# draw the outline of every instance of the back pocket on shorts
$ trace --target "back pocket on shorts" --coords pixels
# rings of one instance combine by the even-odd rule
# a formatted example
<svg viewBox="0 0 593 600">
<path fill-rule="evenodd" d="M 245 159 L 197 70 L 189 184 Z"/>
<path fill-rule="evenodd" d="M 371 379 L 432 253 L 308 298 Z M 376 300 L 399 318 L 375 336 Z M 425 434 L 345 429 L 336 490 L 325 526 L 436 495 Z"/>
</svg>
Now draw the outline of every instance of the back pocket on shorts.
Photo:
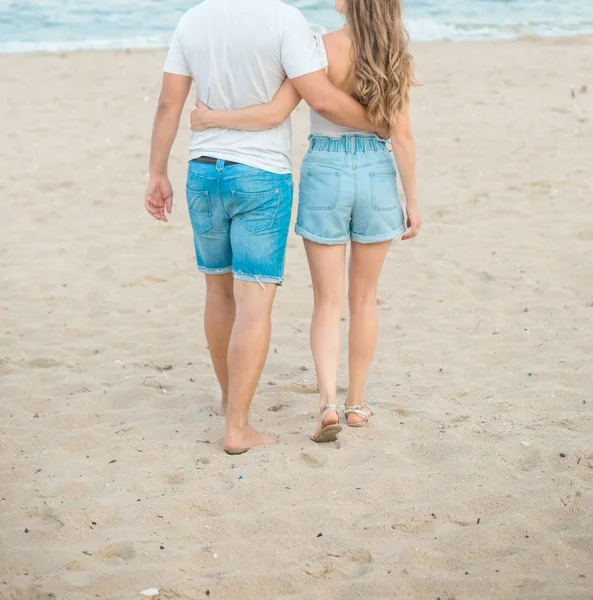
<svg viewBox="0 0 593 600">
<path fill-rule="evenodd" d="M 189 214 L 193 230 L 197 234 L 202 234 L 212 229 L 213 225 L 212 213 L 208 191 L 196 191 L 186 188 L 186 192 Z"/>
<path fill-rule="evenodd" d="M 280 202 L 280 191 L 278 189 L 270 191 L 253 193 L 249 192 L 232 191 L 232 196 L 239 209 L 239 214 L 238 218 L 243 225 L 250 233 L 255 234 L 261 233 L 269 229 L 273 226 Z"/>
<path fill-rule="evenodd" d="M 373 209 L 380 211 L 391 211 L 400 208 L 399 192 L 397 182 L 397 175 L 395 169 L 388 172 L 370 172 L 371 196 L 371 201 Z"/>
<path fill-rule="evenodd" d="M 302 167 L 300 176 L 299 193 L 299 203 L 311 210 L 332 210 L 337 206 L 340 195 L 341 185 L 341 173 L 337 170 L 311 164 L 313 165 Z"/>
</svg>

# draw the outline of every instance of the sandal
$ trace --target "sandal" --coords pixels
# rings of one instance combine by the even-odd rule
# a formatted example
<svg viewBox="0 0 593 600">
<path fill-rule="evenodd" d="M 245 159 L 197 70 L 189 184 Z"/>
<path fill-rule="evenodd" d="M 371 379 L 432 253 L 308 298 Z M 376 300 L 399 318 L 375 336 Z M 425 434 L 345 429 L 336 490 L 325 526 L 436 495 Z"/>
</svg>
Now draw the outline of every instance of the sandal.
<svg viewBox="0 0 593 600">
<path fill-rule="evenodd" d="M 370 417 L 374 415 L 372 408 L 366 405 L 356 405 L 354 406 L 345 406 L 345 410 L 344 412 L 347 421 L 347 425 L 350 427 L 358 428 L 366 426 L 368 424 Z M 351 424 L 349 423 L 347 418 L 349 414 L 355 414 L 365 419 L 363 421 Z"/>
<path fill-rule="evenodd" d="M 318 433 L 313 435 L 310 439 L 316 443 L 325 443 L 337 441 L 338 435 L 342 430 L 342 426 L 338 423 L 324 426 Z M 323 426 L 323 421 L 327 414 L 331 412 L 337 412 L 337 407 L 334 405 L 325 405 L 320 408 L 320 415 L 321 423 Z"/>
</svg>

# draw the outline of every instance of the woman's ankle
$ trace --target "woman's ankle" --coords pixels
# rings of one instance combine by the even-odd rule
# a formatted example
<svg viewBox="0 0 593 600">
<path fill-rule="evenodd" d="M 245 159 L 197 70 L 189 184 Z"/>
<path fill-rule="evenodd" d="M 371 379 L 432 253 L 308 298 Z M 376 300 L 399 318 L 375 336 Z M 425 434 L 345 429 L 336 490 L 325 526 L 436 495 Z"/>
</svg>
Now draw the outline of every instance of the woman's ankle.
<svg viewBox="0 0 593 600">
<path fill-rule="evenodd" d="M 357 395 L 355 395 L 348 393 L 345 400 L 345 405 L 348 406 L 358 406 L 364 404 L 364 396 L 363 394 Z"/>
<path fill-rule="evenodd" d="M 320 395 L 319 406 L 322 407 L 330 405 L 337 405 L 337 399 L 336 395 L 324 394 L 325 395 Z"/>
</svg>

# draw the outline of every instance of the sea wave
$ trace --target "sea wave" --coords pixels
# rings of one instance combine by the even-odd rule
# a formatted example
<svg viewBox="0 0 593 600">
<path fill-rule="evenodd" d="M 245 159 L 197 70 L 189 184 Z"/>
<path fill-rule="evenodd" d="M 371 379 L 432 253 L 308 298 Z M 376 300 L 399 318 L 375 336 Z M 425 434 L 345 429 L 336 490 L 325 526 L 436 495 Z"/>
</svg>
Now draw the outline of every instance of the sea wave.
<svg viewBox="0 0 593 600">
<path fill-rule="evenodd" d="M 139 37 L 127 39 L 92 39 L 44 42 L 23 42 L 19 41 L 9 42 L 0 42 L 0 53 L 57 53 L 87 50 L 121 50 L 162 48 L 168 46 L 169 41 L 166 37 L 150 36 L 147 37 Z"/>
<path fill-rule="evenodd" d="M 410 19 L 407 23 L 410 34 L 412 40 L 421 41 L 428 41 L 447 40 L 458 41 L 488 39 L 492 40 L 501 39 L 510 39 L 528 36 L 549 37 L 558 37 L 593 34 L 593 21 L 579 21 L 568 19 L 564 21 L 531 21 L 523 23 L 512 22 L 484 23 L 479 22 L 453 23 L 444 23 L 426 19 Z"/>
<path fill-rule="evenodd" d="M 572 19 L 551 22 L 537 21 L 524 23 L 500 22 L 496 24 L 475 22 L 459 23 L 440 22 L 432 19 L 407 19 L 407 24 L 412 41 L 428 41 L 449 40 L 453 41 L 511 39 L 526 36 L 556 37 L 593 34 L 593 20 L 579 21 Z M 168 46 L 170 35 L 160 35 L 125 37 L 118 39 L 77 39 L 58 41 L 0 41 L 0 53 L 14 53 L 67 52 L 85 50 L 108 50 L 141 49 L 162 48 Z M 329 28 L 313 21 L 312 26 L 316 32 L 326 32 Z"/>
</svg>

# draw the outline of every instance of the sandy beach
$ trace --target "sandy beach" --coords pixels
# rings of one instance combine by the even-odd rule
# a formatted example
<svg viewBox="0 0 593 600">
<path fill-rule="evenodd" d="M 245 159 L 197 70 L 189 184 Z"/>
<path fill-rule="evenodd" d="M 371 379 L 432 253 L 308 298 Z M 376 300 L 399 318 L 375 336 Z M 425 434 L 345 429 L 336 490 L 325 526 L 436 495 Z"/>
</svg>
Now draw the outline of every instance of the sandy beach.
<svg viewBox="0 0 593 600">
<path fill-rule="evenodd" d="M 421 87 L 413 91 L 413 121 L 417 140 L 419 195 L 425 226 L 417 241 L 393 244 L 380 287 L 380 340 L 366 395 L 377 413 L 369 428 L 344 431 L 338 443 L 318 447 L 309 440 L 316 416 L 316 384 L 307 339 L 312 296 L 302 242 L 291 233 L 285 285 L 277 296 L 271 352 L 252 411 L 256 425 L 280 434 L 279 446 L 232 458 L 221 453 L 223 422 L 210 411 L 214 381 L 202 328 L 204 282 L 195 269 L 191 232 L 184 196 L 188 118 L 184 118 L 170 167 L 177 203 L 169 226 L 152 221 L 142 208 L 150 133 L 165 51 L 144 51 L 0 56 L 0 188 L 3 209 L 0 234 L 0 600 L 128 600 L 147 588 L 159 588 L 161 599 L 282 600 L 592 600 L 593 591 L 593 38 L 418 44 L 413 47 Z M 308 110 L 301 104 L 293 118 L 295 174 L 306 149 Z M 344 351 L 340 384 L 347 382 Z"/>
</svg>

